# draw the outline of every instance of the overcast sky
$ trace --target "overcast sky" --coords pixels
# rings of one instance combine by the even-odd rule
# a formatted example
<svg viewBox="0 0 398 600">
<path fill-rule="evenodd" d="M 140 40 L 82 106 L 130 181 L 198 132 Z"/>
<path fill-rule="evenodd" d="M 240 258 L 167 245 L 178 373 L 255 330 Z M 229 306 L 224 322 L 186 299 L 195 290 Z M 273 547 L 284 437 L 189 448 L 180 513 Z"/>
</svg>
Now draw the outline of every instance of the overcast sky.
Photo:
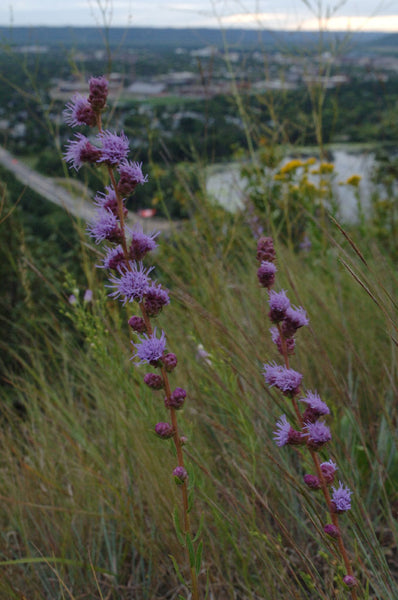
<svg viewBox="0 0 398 600">
<path fill-rule="evenodd" d="M 105 21 L 114 26 L 193 27 L 232 27 L 278 29 L 319 29 L 318 8 L 322 5 L 322 18 L 329 13 L 328 30 L 365 30 L 398 32 L 398 0 L 331 0 L 330 2 L 321 0 L 294 0 L 0 0 L 0 25 L 28 26 L 43 25 L 53 25 L 94 26 Z M 337 10 L 333 11 L 333 6 L 339 6 Z M 308 5 L 313 6 L 314 10 L 309 9 Z"/>
</svg>

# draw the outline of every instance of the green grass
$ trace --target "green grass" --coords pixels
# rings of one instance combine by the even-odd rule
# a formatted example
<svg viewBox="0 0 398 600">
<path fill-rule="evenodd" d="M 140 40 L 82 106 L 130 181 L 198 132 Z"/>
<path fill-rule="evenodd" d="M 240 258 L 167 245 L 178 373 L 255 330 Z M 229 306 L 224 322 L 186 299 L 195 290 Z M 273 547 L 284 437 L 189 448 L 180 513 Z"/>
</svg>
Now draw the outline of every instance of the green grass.
<svg viewBox="0 0 398 600">
<path fill-rule="evenodd" d="M 141 381 L 147 369 L 135 367 L 129 360 L 131 353 L 126 321 L 131 312 L 104 298 L 102 271 L 87 283 L 94 291 L 94 304 L 74 311 L 64 300 L 61 313 L 55 306 L 38 326 L 33 320 L 13 334 L 21 340 L 8 373 L 0 441 L 0 483 L 2 534 L 0 541 L 0 598 L 59 599 L 99 598 L 116 600 L 165 598 L 188 593 L 178 582 L 170 556 L 175 557 L 185 578 L 185 557 L 176 537 L 171 516 L 181 499 L 170 475 L 175 463 L 171 443 L 158 440 L 152 431 L 156 422 L 167 419 L 161 392 L 153 393 Z M 282 599 L 348 598 L 341 584 L 343 573 L 335 547 L 324 538 L 325 508 L 319 496 L 303 486 L 302 476 L 311 466 L 302 451 L 276 447 L 271 437 L 277 417 L 291 411 L 285 400 L 265 386 L 261 372 L 263 362 L 278 359 L 270 339 L 266 295 L 256 282 L 255 242 L 239 216 L 232 217 L 213 207 L 198 207 L 195 218 L 162 244 L 155 257 L 157 277 L 169 287 L 173 299 L 156 324 L 167 331 L 168 348 L 179 356 L 179 365 L 172 375 L 172 385 L 186 387 L 189 396 L 179 422 L 190 443 L 185 446 L 191 482 L 195 481 L 195 502 L 191 515 L 194 532 L 203 516 L 204 553 L 199 585 L 213 598 Z M 397 280 L 392 264 L 368 243 L 365 265 L 337 229 L 333 227 L 326 251 L 315 255 L 294 254 L 277 242 L 278 288 L 287 289 L 292 302 L 307 308 L 311 326 L 298 334 L 297 351 L 291 365 L 304 374 L 305 388 L 316 389 L 333 410 L 330 423 L 334 439 L 324 458 L 333 457 L 339 465 L 339 477 L 354 490 L 352 511 L 340 520 L 361 588 L 361 598 L 392 600 L 398 597 L 398 569 L 394 558 L 398 545 L 396 484 L 398 473 L 395 400 L 397 387 L 395 331 Z M 210 353 L 210 364 L 196 357 L 199 343 Z M 15 402 L 27 409 L 23 419 L 15 411 Z M 2 341 L 2 351 L 7 354 L 7 340 Z"/>
</svg>

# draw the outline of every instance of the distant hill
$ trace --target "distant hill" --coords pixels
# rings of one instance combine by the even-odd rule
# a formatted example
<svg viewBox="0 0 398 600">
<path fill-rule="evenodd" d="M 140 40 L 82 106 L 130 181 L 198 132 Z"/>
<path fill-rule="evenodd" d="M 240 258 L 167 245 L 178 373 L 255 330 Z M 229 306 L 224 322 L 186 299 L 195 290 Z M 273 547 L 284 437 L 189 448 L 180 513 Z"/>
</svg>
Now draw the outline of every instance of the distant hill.
<svg viewBox="0 0 398 600">
<path fill-rule="evenodd" d="M 232 29 L 222 32 L 217 29 L 194 28 L 190 29 L 166 28 L 114 28 L 109 29 L 109 42 L 112 47 L 121 45 L 125 48 L 173 48 L 180 47 L 189 49 L 212 45 L 220 48 L 224 47 L 224 36 L 229 46 L 236 48 L 248 48 L 261 47 L 270 50 L 281 50 L 285 48 L 290 50 L 295 47 L 313 49 L 319 46 L 319 32 L 291 31 L 258 31 L 243 29 Z M 71 47 L 82 48 L 103 46 L 103 32 L 94 27 L 0 27 L 0 43 L 14 46 L 33 45 L 43 45 L 53 47 Z M 348 36 L 343 32 L 324 32 L 322 36 L 323 46 L 347 39 L 351 48 L 359 44 L 363 47 L 377 39 L 378 45 L 386 38 L 397 38 L 397 34 L 363 33 L 353 33 Z"/>
</svg>

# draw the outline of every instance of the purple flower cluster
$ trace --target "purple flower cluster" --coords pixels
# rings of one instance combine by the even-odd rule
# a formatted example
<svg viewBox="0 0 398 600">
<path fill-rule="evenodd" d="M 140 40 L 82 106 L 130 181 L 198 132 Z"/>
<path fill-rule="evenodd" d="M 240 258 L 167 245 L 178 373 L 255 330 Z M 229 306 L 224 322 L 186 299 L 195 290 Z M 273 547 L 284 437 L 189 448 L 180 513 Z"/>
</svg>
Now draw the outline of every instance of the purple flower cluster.
<svg viewBox="0 0 398 600">
<path fill-rule="evenodd" d="M 295 349 L 295 335 L 300 328 L 308 325 L 309 321 L 304 308 L 292 306 L 285 290 L 278 291 L 272 290 L 277 270 L 274 264 L 276 258 L 272 238 L 262 237 L 257 243 L 257 259 L 260 263 L 257 273 L 258 282 L 268 290 L 269 318 L 273 325 L 270 330 L 273 342 L 284 359 L 283 365 L 272 362 L 264 364 L 263 373 L 266 384 L 270 387 L 275 387 L 285 396 L 291 399 L 299 426 L 295 429 L 284 414 L 278 419 L 273 437 L 277 446 L 298 445 L 306 446 L 312 455 L 317 474 L 308 473 L 304 475 L 304 483 L 310 490 L 323 490 L 333 522 L 325 525 L 323 530 L 334 539 L 340 538 L 340 531 L 335 521 L 337 513 L 343 513 L 351 508 L 351 491 L 340 482 L 338 487 L 332 487 L 330 495 L 327 488 L 333 484 L 338 466 L 331 460 L 320 463 L 317 455 L 331 439 L 331 431 L 323 418 L 330 414 L 329 406 L 322 400 L 317 392 L 311 390 L 301 395 L 302 374 L 289 367 L 289 355 L 293 354 Z M 356 586 L 356 579 L 351 575 L 347 575 L 344 579 L 345 584 L 350 587 Z M 304 412 L 300 411 L 300 402 L 305 405 Z"/>
<path fill-rule="evenodd" d="M 175 422 L 175 411 L 181 409 L 185 403 L 186 391 L 178 386 L 171 392 L 167 376 L 177 367 L 177 358 L 175 354 L 166 351 L 166 336 L 164 331 L 158 332 L 151 322 L 170 301 L 168 290 L 150 277 L 154 267 L 145 267 L 143 262 L 149 253 L 156 249 L 158 232 L 144 233 L 142 226 L 136 224 L 131 228 L 124 223 L 129 214 L 126 207 L 127 198 L 136 191 L 137 186 L 147 183 L 149 177 L 143 174 L 142 163 L 129 161 L 129 141 L 124 133 L 101 129 L 101 115 L 106 107 L 109 86 L 105 77 L 94 77 L 89 80 L 89 91 L 88 98 L 76 93 L 66 106 L 64 116 L 66 123 L 72 127 L 84 126 L 95 127 L 99 130 L 88 138 L 79 132 L 67 143 L 64 157 L 71 167 L 78 170 L 86 163 L 99 167 L 105 166 L 111 182 L 103 191 L 98 191 L 94 197 L 95 214 L 86 231 L 96 244 L 107 242 L 102 263 L 98 266 L 108 272 L 109 282 L 106 287 L 111 289 L 109 296 L 119 300 L 125 305 L 137 303 L 142 316 L 132 315 L 128 322 L 136 337 L 132 359 L 139 365 L 144 364 L 160 369 L 161 373 L 147 373 L 144 377 L 144 383 L 153 390 L 165 390 L 166 394 L 164 404 L 171 414 L 173 426 L 165 422 L 158 423 L 155 427 L 155 433 L 162 439 L 174 438 L 176 446 L 182 446 L 184 437 L 179 435 Z M 173 473 L 177 483 L 182 486 L 187 478 L 187 472 L 181 463 Z"/>
</svg>

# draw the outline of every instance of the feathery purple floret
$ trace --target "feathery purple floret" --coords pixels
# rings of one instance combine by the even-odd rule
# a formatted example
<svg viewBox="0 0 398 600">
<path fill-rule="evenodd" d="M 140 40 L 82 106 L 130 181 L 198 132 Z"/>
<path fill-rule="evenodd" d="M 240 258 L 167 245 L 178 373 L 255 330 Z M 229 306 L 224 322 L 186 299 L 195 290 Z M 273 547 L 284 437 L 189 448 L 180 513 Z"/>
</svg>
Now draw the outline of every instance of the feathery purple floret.
<svg viewBox="0 0 398 600">
<path fill-rule="evenodd" d="M 275 386 L 284 394 L 288 396 L 293 396 L 298 394 L 303 375 L 298 372 L 281 365 L 276 365 L 274 362 L 269 364 L 264 364 L 264 369 L 263 373 L 266 382 L 270 387 Z"/>
<path fill-rule="evenodd" d="M 80 133 L 75 134 L 75 139 L 69 140 L 66 147 L 66 151 L 64 154 L 64 160 L 70 164 L 77 172 L 85 162 L 92 163 L 97 163 L 101 156 L 101 150 L 92 145 L 86 136 Z"/>
<path fill-rule="evenodd" d="M 306 423 L 304 428 L 306 431 L 303 435 L 307 436 L 309 446 L 316 449 L 323 445 L 331 440 L 331 435 L 329 427 L 322 421 L 319 420 L 313 423 Z"/>
<path fill-rule="evenodd" d="M 306 403 L 313 413 L 318 416 L 330 414 L 330 410 L 326 403 L 322 401 L 320 397 L 317 392 L 308 391 L 305 397 L 299 399 L 299 401 Z"/>
<path fill-rule="evenodd" d="M 88 100 L 95 111 L 96 110 L 101 110 L 105 107 L 108 93 L 108 82 L 104 76 L 100 76 L 98 77 L 91 77 L 89 81 L 89 90 L 90 92 Z"/>
<path fill-rule="evenodd" d="M 287 310 L 290 306 L 290 302 L 284 289 L 279 292 L 272 290 L 269 293 L 269 301 L 270 311 L 269 316 L 272 321 L 277 323 L 283 320 L 285 316 Z"/>
<path fill-rule="evenodd" d="M 116 289 L 110 295 L 111 297 L 120 298 L 123 304 L 136 301 L 141 302 L 143 298 L 150 286 L 151 282 L 150 278 L 148 276 L 154 267 L 144 268 L 141 263 L 130 262 L 128 268 L 119 268 L 120 277 L 112 276 L 109 279 L 112 285 L 108 286 Z"/>
<path fill-rule="evenodd" d="M 289 439 L 289 433 L 292 428 L 290 424 L 287 420 L 286 415 L 282 415 L 279 419 L 276 424 L 277 429 L 274 433 L 274 439 L 277 446 L 281 447 L 287 444 Z"/>
<path fill-rule="evenodd" d="M 156 335 L 156 327 L 151 335 L 144 334 L 139 338 L 139 342 L 135 343 L 131 342 L 136 347 L 136 352 L 132 358 L 139 358 L 140 360 L 139 364 L 148 363 L 154 366 L 157 366 L 164 353 L 166 346 L 166 338 L 163 330 L 159 339 Z"/>
<path fill-rule="evenodd" d="M 336 512 L 343 512 L 351 509 L 351 502 L 350 498 L 353 492 L 347 487 L 346 488 L 340 480 L 338 488 L 332 487 L 332 501 L 334 505 Z"/>
<path fill-rule="evenodd" d="M 118 218 L 109 210 L 105 209 L 101 209 L 96 212 L 95 219 L 87 226 L 87 230 L 90 236 L 94 239 L 96 244 L 98 244 L 106 239 L 112 241 L 120 238 L 120 230 Z"/>
<path fill-rule="evenodd" d="M 258 268 L 257 275 L 258 280 L 261 286 L 268 288 L 272 287 L 275 281 L 275 275 L 277 271 L 276 266 L 272 262 L 266 261 L 262 261 L 260 267 Z"/>
<path fill-rule="evenodd" d="M 142 169 L 142 163 L 126 161 L 118 167 L 119 176 L 118 189 L 121 194 L 131 194 L 135 189 L 138 184 L 142 185 L 148 181 L 148 175 L 143 176 Z"/>
<path fill-rule="evenodd" d="M 144 305 L 147 312 L 148 316 L 153 317 L 157 316 L 161 312 L 162 308 L 170 303 L 170 299 L 168 294 L 166 290 L 162 288 L 161 284 L 152 284 L 146 292 L 145 297 Z"/>
<path fill-rule="evenodd" d="M 338 470 L 337 464 L 332 460 L 330 460 L 325 462 L 321 463 L 320 467 L 325 481 L 328 485 L 329 484 L 333 483 L 336 471 Z"/>
<path fill-rule="evenodd" d="M 284 336 L 288 338 L 293 337 L 298 329 L 309 324 L 309 320 L 307 316 L 306 311 L 302 307 L 298 307 L 292 308 L 291 306 L 286 309 L 284 319 L 282 323 L 282 331 Z"/>
<path fill-rule="evenodd" d="M 106 248 L 106 253 L 103 259 L 103 265 L 96 265 L 100 268 L 119 270 L 120 267 L 126 267 L 126 262 L 123 250 L 120 244 L 114 247 L 110 247 Z"/>
<path fill-rule="evenodd" d="M 129 253 L 132 260 L 141 260 L 149 252 L 154 250 L 158 245 L 155 239 L 159 234 L 159 231 L 153 232 L 149 234 L 145 234 L 141 225 L 140 224 L 136 224 L 133 229 L 128 228 L 127 231 L 131 237 L 131 241 L 129 249 Z"/>
<path fill-rule="evenodd" d="M 116 166 L 125 160 L 129 151 L 129 144 L 128 139 L 122 131 L 119 135 L 108 130 L 105 130 L 97 135 L 97 138 L 101 144 L 101 155 L 96 162 L 105 162 L 112 166 Z"/>
<path fill-rule="evenodd" d="M 87 125 L 92 127 L 96 125 L 96 116 L 88 99 L 84 97 L 81 94 L 75 93 L 70 102 L 66 104 L 66 107 L 63 113 L 65 123 L 72 127 L 83 125 Z"/>
</svg>

